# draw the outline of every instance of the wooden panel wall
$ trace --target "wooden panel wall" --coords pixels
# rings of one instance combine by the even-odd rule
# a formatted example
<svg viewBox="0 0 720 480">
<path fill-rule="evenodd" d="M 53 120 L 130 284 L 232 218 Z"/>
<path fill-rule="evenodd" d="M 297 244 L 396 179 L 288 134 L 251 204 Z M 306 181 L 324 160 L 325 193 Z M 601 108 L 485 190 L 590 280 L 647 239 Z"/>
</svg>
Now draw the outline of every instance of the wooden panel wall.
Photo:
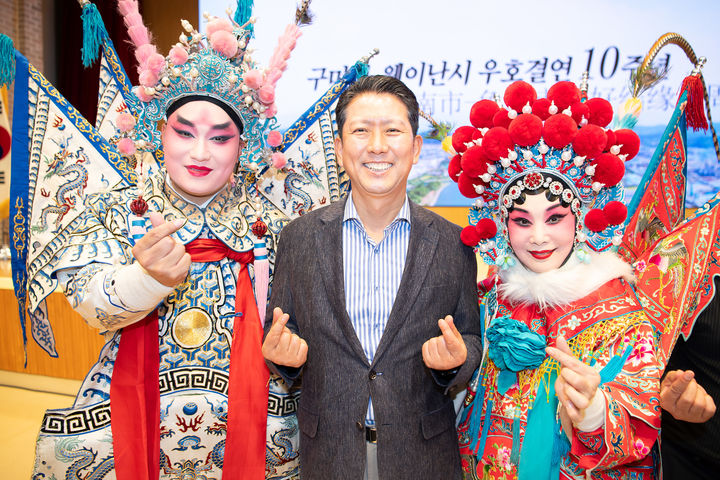
<svg viewBox="0 0 720 480">
<path fill-rule="evenodd" d="M 53 358 L 40 348 L 31 337 L 29 326 L 27 324 L 27 368 L 23 367 L 24 359 L 21 331 L 16 299 L 12 288 L 0 288 L 0 304 L 2 308 L 0 314 L 0 369 L 26 373 L 81 380 L 85 377 L 90 368 L 96 362 L 104 340 L 97 330 L 89 327 L 82 318 L 73 311 L 62 293 L 56 292 L 50 295 L 47 300 L 48 314 L 52 324 L 58 351 L 58 358 Z"/>
</svg>

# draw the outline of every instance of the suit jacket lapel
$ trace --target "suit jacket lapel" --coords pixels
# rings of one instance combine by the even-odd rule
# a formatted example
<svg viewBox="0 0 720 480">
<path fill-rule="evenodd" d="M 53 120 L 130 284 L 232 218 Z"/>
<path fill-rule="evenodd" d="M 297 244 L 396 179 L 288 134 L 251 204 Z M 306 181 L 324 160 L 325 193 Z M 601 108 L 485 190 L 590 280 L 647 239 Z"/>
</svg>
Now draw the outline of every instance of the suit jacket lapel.
<svg viewBox="0 0 720 480">
<path fill-rule="evenodd" d="M 315 230 L 315 237 L 322 280 L 325 286 L 327 297 L 342 330 L 353 350 L 364 362 L 368 363 L 365 353 L 347 312 L 344 285 L 342 223 L 346 200 L 333 203 L 323 209 L 319 216 L 323 227 Z"/>
<path fill-rule="evenodd" d="M 429 272 L 439 239 L 439 235 L 435 229 L 431 227 L 433 218 L 421 207 L 410 201 L 411 223 L 411 230 L 405 266 L 400 284 L 393 307 L 373 360 L 373 365 L 377 362 L 388 348 L 394 337 L 407 320 L 413 321 L 407 318 L 411 308 L 421 289 Z"/>
</svg>

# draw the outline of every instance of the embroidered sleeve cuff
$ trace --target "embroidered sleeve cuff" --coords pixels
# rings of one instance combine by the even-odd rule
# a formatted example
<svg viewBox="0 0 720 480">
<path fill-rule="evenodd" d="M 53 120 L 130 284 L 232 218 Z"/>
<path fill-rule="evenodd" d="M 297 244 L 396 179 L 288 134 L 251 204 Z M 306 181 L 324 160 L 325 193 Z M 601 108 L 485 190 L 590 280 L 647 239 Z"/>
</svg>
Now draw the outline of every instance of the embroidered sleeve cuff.
<svg viewBox="0 0 720 480">
<path fill-rule="evenodd" d="M 113 274 L 109 280 L 112 286 L 114 286 L 115 293 L 120 301 L 135 311 L 145 311 L 150 310 L 157 306 L 162 300 L 172 292 L 174 288 L 163 285 L 148 274 L 139 263 L 133 263 L 130 265 L 122 267 Z"/>
<path fill-rule="evenodd" d="M 591 432 L 605 425 L 606 402 L 605 397 L 600 388 L 599 387 L 596 391 L 591 404 L 586 408 L 584 417 L 576 426 L 577 429 L 583 432 Z"/>
</svg>

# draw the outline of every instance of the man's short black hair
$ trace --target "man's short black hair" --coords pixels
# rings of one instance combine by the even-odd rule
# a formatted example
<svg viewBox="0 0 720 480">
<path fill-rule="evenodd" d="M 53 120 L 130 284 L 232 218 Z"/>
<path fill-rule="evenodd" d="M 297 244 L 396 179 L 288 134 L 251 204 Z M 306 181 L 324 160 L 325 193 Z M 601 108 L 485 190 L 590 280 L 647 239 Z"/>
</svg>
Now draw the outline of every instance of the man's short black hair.
<svg viewBox="0 0 720 480">
<path fill-rule="evenodd" d="M 342 93 L 338 101 L 335 111 L 338 130 L 340 137 L 342 137 L 342 131 L 346 118 L 346 109 L 353 99 L 365 93 L 384 94 L 389 94 L 394 96 L 404 104 L 408 113 L 408 119 L 412 130 L 413 136 L 417 135 L 419 118 L 419 106 L 415 95 L 403 82 L 393 77 L 384 75 L 374 75 L 363 77 L 356 81 Z"/>
</svg>

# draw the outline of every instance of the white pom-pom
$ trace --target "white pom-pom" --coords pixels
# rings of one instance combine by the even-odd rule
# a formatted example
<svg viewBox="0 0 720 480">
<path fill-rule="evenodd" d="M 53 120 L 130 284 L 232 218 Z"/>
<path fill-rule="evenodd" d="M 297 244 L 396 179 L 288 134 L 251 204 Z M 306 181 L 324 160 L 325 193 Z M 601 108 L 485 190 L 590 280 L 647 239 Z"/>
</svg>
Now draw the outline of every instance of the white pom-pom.
<svg viewBox="0 0 720 480">
<path fill-rule="evenodd" d="M 481 128 L 479 129 L 482 135 L 484 136 L 487 132 L 488 130 L 489 132 L 489 128 L 485 127 L 486 128 Z"/>
<path fill-rule="evenodd" d="M 487 245 L 483 243 L 479 244 L 478 248 L 481 252 L 485 253 L 489 250 Z"/>
<path fill-rule="evenodd" d="M 558 108 L 554 103 L 554 101 L 552 101 L 550 106 L 548 108 L 548 112 L 552 115 L 556 114 L 558 112 Z"/>
<path fill-rule="evenodd" d="M 594 175 L 596 170 L 596 166 L 594 165 L 590 165 L 585 168 L 585 172 L 588 176 L 592 176 Z"/>
<path fill-rule="evenodd" d="M 542 142 L 538 148 L 539 153 L 541 154 L 545 154 L 549 151 L 549 147 L 545 144 L 543 143 Z"/>
<path fill-rule="evenodd" d="M 584 162 L 586 157 L 578 155 L 577 157 L 576 155 L 573 161 L 575 166 L 580 167 L 582 166 Z"/>
<path fill-rule="evenodd" d="M 487 242 L 488 248 L 491 249 L 495 248 L 496 244 L 497 243 L 493 240 L 491 240 Z"/>
<path fill-rule="evenodd" d="M 492 177 L 491 178 L 491 174 L 487 173 L 484 174 L 480 176 L 480 178 L 483 182 L 489 183 Z"/>
<path fill-rule="evenodd" d="M 251 96 L 247 95 L 244 99 L 245 104 L 249 106 L 253 104 L 253 100 Z"/>
<path fill-rule="evenodd" d="M 612 145 L 610 149 L 610 153 L 617 155 L 620 153 L 621 145 Z"/>
<path fill-rule="evenodd" d="M 250 90 L 250 88 L 245 84 L 244 83 L 241 87 L 241 89 L 243 92 L 244 93 L 248 93 Z"/>
<path fill-rule="evenodd" d="M 517 117 L 518 113 L 513 109 L 509 109 L 508 112 L 508 118 L 513 119 L 514 119 Z"/>
<path fill-rule="evenodd" d="M 484 199 L 480 198 L 477 198 L 474 203 L 474 206 L 477 208 L 483 208 L 485 204 L 485 203 Z M 481 193 L 480 191 L 479 193 Z M 477 188 L 476 189 L 477 191 Z"/>
<path fill-rule="evenodd" d="M 474 185 L 474 190 L 479 194 L 483 194 L 485 191 L 485 187 L 482 185 Z"/>
<path fill-rule="evenodd" d="M 568 162 L 572 159 L 572 155 L 570 151 L 568 150 L 566 150 L 561 153 L 561 159 L 566 162 Z"/>
<path fill-rule="evenodd" d="M 525 160 L 529 160 L 533 158 L 533 155 L 531 150 L 523 150 L 523 157 Z"/>
<path fill-rule="evenodd" d="M 165 86 L 169 86 L 170 84 L 170 79 L 168 77 L 164 76 L 163 76 L 161 80 L 161 83 Z"/>
<path fill-rule="evenodd" d="M 596 192 L 598 192 L 602 189 L 604 184 L 603 184 L 599 182 L 593 182 L 592 185 L 592 190 Z"/>
<path fill-rule="evenodd" d="M 505 157 L 500 159 L 500 162 L 503 168 L 507 168 L 511 165 L 511 161 L 509 158 L 505 158 Z"/>
<path fill-rule="evenodd" d="M 513 150 L 509 150 L 507 157 L 509 160 L 513 161 L 517 160 L 517 152 Z"/>
<path fill-rule="evenodd" d="M 565 115 L 572 117 L 572 114 L 571 107 L 567 107 L 562 113 Z"/>
<path fill-rule="evenodd" d="M 621 161 L 625 162 L 629 154 L 619 154 L 618 157 L 619 157 Z"/>
<path fill-rule="evenodd" d="M 488 173 L 492 175 L 493 174 L 495 174 L 497 170 L 495 166 L 493 165 L 488 165 L 487 170 Z"/>
<path fill-rule="evenodd" d="M 239 41 L 238 42 L 238 46 L 240 49 L 244 49 L 246 47 L 246 43 L 244 39 Z"/>
<path fill-rule="evenodd" d="M 580 127 L 584 127 L 585 126 L 588 124 L 588 120 L 584 117 L 586 116 L 582 116 L 581 119 L 580 124 L 579 122 Z"/>
<path fill-rule="evenodd" d="M 532 108 L 529 102 L 527 102 L 522 108 L 522 113 L 527 114 L 533 113 L 532 112 Z"/>
</svg>

